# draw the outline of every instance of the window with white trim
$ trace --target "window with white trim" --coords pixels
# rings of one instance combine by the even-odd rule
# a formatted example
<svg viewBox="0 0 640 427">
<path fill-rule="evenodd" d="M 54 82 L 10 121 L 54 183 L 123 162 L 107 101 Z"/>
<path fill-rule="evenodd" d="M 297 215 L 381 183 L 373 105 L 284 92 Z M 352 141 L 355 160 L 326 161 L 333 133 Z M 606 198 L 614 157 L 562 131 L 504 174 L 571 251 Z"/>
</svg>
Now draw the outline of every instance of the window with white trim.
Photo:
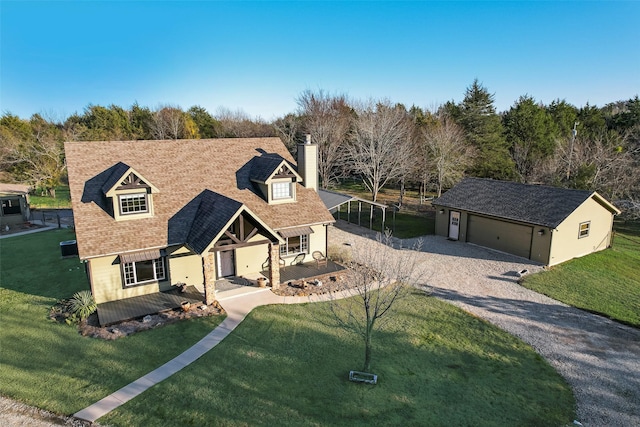
<svg viewBox="0 0 640 427">
<path fill-rule="evenodd" d="M 291 182 L 272 182 L 272 197 L 274 200 L 279 199 L 288 199 L 292 198 L 291 186 Z"/>
<path fill-rule="evenodd" d="M 579 234 L 578 238 L 582 238 L 587 237 L 589 236 L 590 226 L 590 221 L 586 222 L 580 223 L 579 228 Z"/>
<path fill-rule="evenodd" d="M 295 255 L 303 252 L 308 254 L 309 250 L 308 245 L 309 235 L 299 235 L 301 236 L 286 237 L 284 243 L 280 245 L 280 256 L 284 257 L 285 256 Z"/>
<path fill-rule="evenodd" d="M 129 286 L 136 285 L 148 282 L 159 281 L 165 279 L 165 265 L 164 258 L 160 258 L 156 259 L 143 261 L 138 261 L 122 264 L 123 282 L 125 286 Z"/>
<path fill-rule="evenodd" d="M 147 193 L 136 193 L 134 194 L 128 194 L 118 195 L 119 204 L 120 208 L 120 213 L 124 215 L 129 214 L 144 213 L 148 212 L 148 208 Z"/>
</svg>

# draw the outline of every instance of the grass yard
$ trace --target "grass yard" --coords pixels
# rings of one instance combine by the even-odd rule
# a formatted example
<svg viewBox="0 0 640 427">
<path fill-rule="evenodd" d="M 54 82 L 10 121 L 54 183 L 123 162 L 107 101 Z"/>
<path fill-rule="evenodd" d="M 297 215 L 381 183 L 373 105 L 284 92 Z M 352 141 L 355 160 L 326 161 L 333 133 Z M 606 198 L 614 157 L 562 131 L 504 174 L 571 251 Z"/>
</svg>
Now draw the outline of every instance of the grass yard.
<svg viewBox="0 0 640 427">
<path fill-rule="evenodd" d="M 606 316 L 610 318 L 640 328 L 640 275 L 638 271 L 640 264 L 640 222 L 627 222 L 615 224 L 616 234 L 612 248 L 602 251 L 555 266 L 547 271 L 526 277 L 522 285 L 536 291 L 573 306 Z"/>
<path fill-rule="evenodd" d="M 113 426 L 193 425 L 493 425 L 564 425 L 574 419 L 575 400 L 569 386 L 532 348 L 508 334 L 460 310 L 418 292 L 395 307 L 399 316 L 374 338 L 373 366 L 380 382 L 375 387 L 348 382 L 348 371 L 362 366 L 363 347 L 359 340 L 333 325 L 325 304 L 262 307 L 254 311 L 227 339 L 195 363 L 98 421 Z M 168 361 L 199 340 L 223 319 L 215 317 L 185 321 L 113 341 L 106 341 L 79 336 L 75 328 L 48 320 L 48 310 L 58 300 L 88 287 L 82 264 L 76 258 L 60 259 L 59 242 L 75 238 L 70 230 L 55 230 L 0 240 L 0 394 L 61 414 L 73 414 Z"/>
<path fill-rule="evenodd" d="M 417 291 L 410 297 L 398 303 L 395 320 L 374 338 L 373 372 L 379 375 L 378 386 L 351 383 L 347 379 L 349 370 L 361 368 L 364 348 L 357 338 L 335 327 L 325 303 L 290 306 L 259 307 L 225 340 L 196 362 L 98 421 L 113 426 L 219 425 L 224 426 L 271 425 L 309 426 L 328 425 L 362 426 L 379 425 L 483 425 L 552 426 L 569 425 L 574 418 L 574 398 L 568 385 L 532 348 L 501 330 L 452 306 Z"/>
<path fill-rule="evenodd" d="M 56 209 L 71 208 L 70 190 L 68 185 L 62 185 L 56 188 L 56 198 L 51 197 L 48 195 L 43 196 L 38 194 L 31 194 L 29 197 L 31 208 L 44 209 Z"/>
<path fill-rule="evenodd" d="M 48 320 L 49 309 L 59 299 L 70 297 L 76 291 L 88 288 L 84 267 L 77 258 L 61 259 L 59 242 L 74 239 L 74 234 L 66 229 L 0 239 L 0 394 L 42 408 L 61 414 L 71 414 L 93 403 L 152 370 L 179 354 L 213 329 L 223 319 L 214 317 L 181 322 L 114 341 L 105 341 L 80 336 L 74 327 Z"/>
<path fill-rule="evenodd" d="M 385 228 L 390 229 L 395 237 L 402 238 L 416 237 L 435 233 L 435 221 L 430 203 L 420 204 L 418 191 L 407 190 L 405 194 L 403 208 L 394 215 L 392 207 L 388 208 L 385 221 Z M 366 199 L 371 201 L 371 193 L 359 182 L 352 180 L 347 180 L 340 184 L 335 191 Z M 369 207 L 363 204 L 360 218 L 358 218 L 358 203 L 352 202 L 351 211 L 349 218 L 349 222 L 369 228 L 370 224 L 370 214 Z M 391 206 L 399 202 L 399 189 L 383 188 L 378 195 L 378 202 Z M 375 208 L 372 229 L 382 232 L 382 215 L 379 208 Z M 340 214 L 340 219 L 347 220 L 347 208 L 345 204 Z"/>
</svg>

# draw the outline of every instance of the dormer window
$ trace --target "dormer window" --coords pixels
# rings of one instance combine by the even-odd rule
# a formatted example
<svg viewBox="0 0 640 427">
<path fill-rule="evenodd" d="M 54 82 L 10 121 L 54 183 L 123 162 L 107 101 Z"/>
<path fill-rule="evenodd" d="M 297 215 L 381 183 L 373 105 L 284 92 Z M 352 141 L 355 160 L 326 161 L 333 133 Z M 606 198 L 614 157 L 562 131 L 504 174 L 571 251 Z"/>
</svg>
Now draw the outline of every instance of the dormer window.
<svg viewBox="0 0 640 427">
<path fill-rule="evenodd" d="M 119 204 L 120 208 L 120 213 L 124 215 L 141 213 L 145 213 L 149 212 L 148 205 L 147 193 L 138 193 L 134 194 L 128 194 L 118 195 Z"/>
<path fill-rule="evenodd" d="M 292 184 L 291 180 L 286 182 L 272 182 L 272 195 L 274 200 L 291 199 L 292 197 Z"/>
<path fill-rule="evenodd" d="M 123 163 L 118 163 L 112 168 L 113 172 L 102 188 L 105 196 L 111 199 L 113 206 L 113 216 L 116 221 L 148 218 L 153 216 L 153 195 L 158 193 L 158 189 L 151 184 L 137 172 L 134 169 Z"/>
<path fill-rule="evenodd" d="M 251 164 L 250 179 L 256 186 L 267 203 L 272 204 L 292 203 L 296 201 L 296 183 L 300 182 L 301 178 L 292 164 L 280 156 L 272 155 L 264 155 L 262 156 L 253 158 Z"/>
</svg>

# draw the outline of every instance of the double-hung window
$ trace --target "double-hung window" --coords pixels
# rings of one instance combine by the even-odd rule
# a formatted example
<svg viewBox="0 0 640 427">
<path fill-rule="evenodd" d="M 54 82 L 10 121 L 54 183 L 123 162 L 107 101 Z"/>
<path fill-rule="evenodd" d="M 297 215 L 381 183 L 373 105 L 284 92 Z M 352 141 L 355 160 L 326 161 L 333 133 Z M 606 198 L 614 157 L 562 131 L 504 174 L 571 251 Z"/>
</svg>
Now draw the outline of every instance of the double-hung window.
<svg viewBox="0 0 640 427">
<path fill-rule="evenodd" d="M 151 260 L 139 261 L 124 263 L 122 267 L 124 284 L 126 286 L 136 285 L 142 283 L 163 280 L 165 279 L 165 268 L 164 257 Z"/>
<path fill-rule="evenodd" d="M 147 193 L 136 193 L 134 194 L 124 194 L 118 196 L 120 209 L 120 213 L 124 215 L 128 214 L 143 213 L 149 212 L 148 211 Z"/>
<path fill-rule="evenodd" d="M 301 236 L 286 237 L 284 243 L 280 245 L 280 256 L 285 256 L 294 255 L 302 252 L 304 253 L 308 253 L 308 243 L 309 235 L 299 235 Z"/>
<path fill-rule="evenodd" d="M 586 221 L 588 222 L 584 222 L 580 223 L 579 228 L 579 234 L 578 238 L 582 238 L 587 237 L 589 236 L 590 226 L 590 221 Z"/>
</svg>

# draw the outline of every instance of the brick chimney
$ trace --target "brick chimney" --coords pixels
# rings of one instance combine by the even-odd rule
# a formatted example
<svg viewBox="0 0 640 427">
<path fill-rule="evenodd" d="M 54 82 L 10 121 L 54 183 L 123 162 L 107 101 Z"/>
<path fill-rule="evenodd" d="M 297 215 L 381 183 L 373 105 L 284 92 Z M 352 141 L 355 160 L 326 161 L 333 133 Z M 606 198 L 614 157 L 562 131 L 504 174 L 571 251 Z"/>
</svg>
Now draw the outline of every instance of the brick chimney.
<svg viewBox="0 0 640 427">
<path fill-rule="evenodd" d="M 318 145 L 311 142 L 311 135 L 307 133 L 305 143 L 298 144 L 297 149 L 297 161 L 298 171 L 303 180 L 303 186 L 307 188 L 311 188 L 317 191 L 318 189 Z"/>
</svg>

